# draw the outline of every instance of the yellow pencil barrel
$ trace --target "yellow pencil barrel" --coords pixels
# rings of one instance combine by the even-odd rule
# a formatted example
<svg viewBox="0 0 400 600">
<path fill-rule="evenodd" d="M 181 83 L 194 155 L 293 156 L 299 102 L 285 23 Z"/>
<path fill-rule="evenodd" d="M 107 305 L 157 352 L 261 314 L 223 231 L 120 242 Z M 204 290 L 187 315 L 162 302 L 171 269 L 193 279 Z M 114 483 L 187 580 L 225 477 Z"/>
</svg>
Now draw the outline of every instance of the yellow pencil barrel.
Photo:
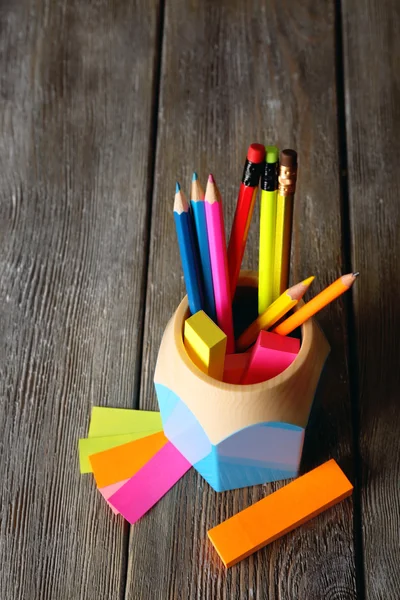
<svg viewBox="0 0 400 600">
<path fill-rule="evenodd" d="M 290 256 L 292 229 L 293 203 L 296 185 L 297 175 L 297 154 L 294 150 L 288 149 L 281 151 L 279 169 L 276 222 L 275 245 L 274 268 L 273 301 L 277 298 L 288 288 L 289 282 Z"/>
<path fill-rule="evenodd" d="M 238 351 L 244 351 L 253 343 L 254 343 L 260 331 L 269 328 L 273 325 L 293 307 L 297 304 L 298 300 L 294 300 L 286 293 L 285 293 L 268 307 L 266 311 L 255 320 L 241 335 L 238 339 L 236 346 Z"/>
<path fill-rule="evenodd" d="M 258 311 L 260 315 L 269 307 L 273 300 L 274 266 L 275 238 L 276 208 L 277 190 L 271 191 L 261 190 L 259 254 L 259 279 L 258 302 Z"/>
<path fill-rule="evenodd" d="M 258 300 L 258 311 L 259 315 L 265 312 L 272 302 L 274 275 L 275 225 L 276 227 L 276 203 L 278 184 L 279 152 L 277 146 L 265 146 L 266 154 L 264 168 L 261 178 L 260 226 L 259 245 L 259 277 Z"/>
<path fill-rule="evenodd" d="M 290 254 L 291 246 L 292 223 L 293 203 L 293 196 L 283 196 L 279 193 L 277 197 L 276 222 L 275 239 L 274 262 L 273 287 L 272 300 L 276 300 L 288 287 L 289 283 Z"/>
</svg>

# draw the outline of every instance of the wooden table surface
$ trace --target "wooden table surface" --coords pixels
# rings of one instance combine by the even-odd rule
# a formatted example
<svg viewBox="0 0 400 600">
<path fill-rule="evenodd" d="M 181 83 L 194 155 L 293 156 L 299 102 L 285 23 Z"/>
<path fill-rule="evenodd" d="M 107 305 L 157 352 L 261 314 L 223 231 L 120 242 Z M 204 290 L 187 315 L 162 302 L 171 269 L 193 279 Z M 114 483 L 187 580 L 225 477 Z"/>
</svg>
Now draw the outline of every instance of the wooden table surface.
<svg viewBox="0 0 400 600">
<path fill-rule="evenodd" d="M 1 0 L 0 5 L 0 290 L 1 298 L 0 417 L 1 447 L 0 598 L 6 600 L 165 600 L 170 599 L 395 600 L 400 599 L 400 489 L 399 331 L 400 187 L 400 4 L 395 0 L 280 1 L 202 0 Z M 92 405 L 157 409 L 152 380 L 161 333 L 184 291 L 171 209 L 176 177 L 187 192 L 194 168 L 204 182 L 212 169 L 224 195 L 227 227 L 231 224 L 246 148 L 254 140 L 298 149 L 300 166 L 295 208 L 292 261 L 292 280 L 315 274 L 314 294 L 342 274 L 356 269 L 362 272 L 353 291 L 317 315 L 332 347 L 306 437 L 303 472 L 333 456 L 355 484 L 355 495 L 225 572 L 206 536 L 207 529 L 279 487 L 282 483 L 217 494 L 193 469 L 134 527 L 111 515 L 90 477 L 78 475 L 77 439 L 86 435 Z M 257 222 L 255 218 L 245 258 L 245 267 L 257 267 Z"/>
</svg>

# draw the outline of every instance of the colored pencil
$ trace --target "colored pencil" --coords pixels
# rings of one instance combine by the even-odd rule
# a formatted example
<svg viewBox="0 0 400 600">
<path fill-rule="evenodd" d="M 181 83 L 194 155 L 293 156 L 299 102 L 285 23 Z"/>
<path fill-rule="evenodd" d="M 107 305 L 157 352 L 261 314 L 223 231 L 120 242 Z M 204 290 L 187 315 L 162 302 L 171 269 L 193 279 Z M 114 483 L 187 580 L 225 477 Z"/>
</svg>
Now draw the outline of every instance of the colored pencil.
<svg viewBox="0 0 400 600">
<path fill-rule="evenodd" d="M 204 299 L 205 311 L 212 320 L 216 320 L 215 306 L 211 266 L 208 237 L 205 211 L 204 192 L 199 181 L 196 173 L 194 173 L 192 180 L 190 205 L 193 213 L 201 266 L 204 286 Z"/>
<path fill-rule="evenodd" d="M 315 278 L 312 276 L 286 290 L 278 299 L 269 306 L 265 312 L 261 315 L 241 334 L 236 343 L 236 347 L 238 351 L 245 351 L 249 346 L 255 342 L 260 331 L 268 329 L 278 321 L 292 308 L 293 308 L 304 295 Z"/>
<path fill-rule="evenodd" d="M 306 321 L 339 296 L 351 288 L 359 273 L 350 273 L 339 278 L 298 310 L 291 316 L 276 327 L 273 331 L 280 335 L 287 335 Z"/>
<path fill-rule="evenodd" d="M 259 272 L 258 295 L 258 311 L 260 315 L 265 312 L 272 302 L 273 290 L 275 238 L 276 216 L 276 209 L 278 181 L 279 152 L 277 147 L 273 146 L 266 146 L 266 159 L 263 173 L 261 177 L 260 223 L 259 246 Z"/>
<path fill-rule="evenodd" d="M 263 145 L 254 143 L 248 149 L 247 155 L 242 178 L 228 248 L 228 261 L 231 298 L 233 299 L 235 293 L 245 249 L 249 229 L 252 216 L 260 178 L 265 156 L 265 148 Z"/>
<path fill-rule="evenodd" d="M 202 286 L 200 276 L 200 270 L 195 242 L 192 222 L 192 218 L 189 212 L 189 205 L 177 181 L 174 205 L 174 217 L 182 265 L 190 312 L 193 314 L 203 309 L 203 297 Z"/>
<path fill-rule="evenodd" d="M 227 336 L 227 353 L 230 354 L 234 352 L 234 340 L 231 299 L 227 258 L 225 231 L 221 197 L 213 176 L 211 174 L 208 179 L 205 196 L 205 201 L 206 217 L 211 263 L 215 304 L 218 325 L 224 332 Z"/>
<path fill-rule="evenodd" d="M 290 258 L 292 227 L 293 203 L 296 183 L 297 171 L 297 153 L 293 150 L 286 149 L 281 152 L 280 159 L 278 182 L 277 209 L 275 239 L 274 268 L 274 279 L 272 300 L 277 299 L 289 285 L 289 278 Z"/>
</svg>

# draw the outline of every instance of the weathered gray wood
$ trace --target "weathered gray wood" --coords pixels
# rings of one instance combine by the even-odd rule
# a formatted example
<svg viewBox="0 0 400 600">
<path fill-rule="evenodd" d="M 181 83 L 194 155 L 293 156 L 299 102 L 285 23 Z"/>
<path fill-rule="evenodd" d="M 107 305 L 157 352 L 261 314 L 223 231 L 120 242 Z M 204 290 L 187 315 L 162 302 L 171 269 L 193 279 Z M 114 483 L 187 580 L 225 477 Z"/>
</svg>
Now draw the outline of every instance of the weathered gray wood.
<svg viewBox="0 0 400 600">
<path fill-rule="evenodd" d="M 400 151 L 400 39 L 400 5 L 395 1 L 360 3 L 347 0 L 343 3 L 343 36 L 344 42 L 346 107 L 348 142 L 348 168 L 352 257 L 354 268 L 362 272 L 354 291 L 355 335 L 358 352 L 358 373 L 354 372 L 359 388 L 360 442 L 362 470 L 362 513 L 366 598 L 371 600 L 394 600 L 399 598 L 400 580 L 399 566 L 400 560 L 399 522 L 400 506 L 399 486 L 400 452 L 399 374 L 398 359 L 400 355 L 398 293 L 400 286 L 399 258 L 400 254 L 400 211 L 399 207 L 400 177 L 398 162 Z"/>
<path fill-rule="evenodd" d="M 295 214 L 293 264 L 294 280 L 315 273 L 314 294 L 342 273 L 342 252 L 336 107 L 333 4 L 306 2 L 292 4 L 228 1 L 168 1 L 166 5 L 155 187 L 152 212 L 151 246 L 147 298 L 141 408 L 157 408 L 152 381 L 158 347 L 165 325 L 184 292 L 172 214 L 174 185 L 176 177 L 188 193 L 193 168 L 197 170 L 204 185 L 209 171 L 214 172 L 225 202 L 228 226 L 231 222 L 246 149 L 251 141 L 277 142 L 281 148 L 293 146 L 300 151 L 300 172 Z M 350 499 L 226 572 L 207 540 L 207 529 L 276 488 L 272 485 L 217 495 L 192 469 L 149 514 L 131 529 L 126 598 L 199 598 L 319 599 L 330 597 L 347 599 L 356 597 L 352 532 L 352 503 Z M 340 300 L 321 313 L 319 320 L 334 348 L 321 384 L 321 404 L 316 409 L 307 439 L 304 466 L 305 471 L 332 456 L 345 464 L 347 473 L 352 475 L 350 406 L 346 362 L 345 312 Z M 257 218 L 251 229 L 246 266 L 257 266 Z"/>
<path fill-rule="evenodd" d="M 0 290 L 2 347 L 0 357 L 1 511 L 0 536 L 1 558 L 0 597 L 5 600 L 74 599 L 91 600 L 120 598 L 124 590 L 127 528 L 107 511 L 91 477 L 78 475 L 77 439 L 86 435 L 91 405 L 133 406 L 138 338 L 143 313 L 144 247 L 147 225 L 146 193 L 149 174 L 149 147 L 158 1 L 129 1 L 65 2 L 14 0 L 0 3 Z"/>
</svg>

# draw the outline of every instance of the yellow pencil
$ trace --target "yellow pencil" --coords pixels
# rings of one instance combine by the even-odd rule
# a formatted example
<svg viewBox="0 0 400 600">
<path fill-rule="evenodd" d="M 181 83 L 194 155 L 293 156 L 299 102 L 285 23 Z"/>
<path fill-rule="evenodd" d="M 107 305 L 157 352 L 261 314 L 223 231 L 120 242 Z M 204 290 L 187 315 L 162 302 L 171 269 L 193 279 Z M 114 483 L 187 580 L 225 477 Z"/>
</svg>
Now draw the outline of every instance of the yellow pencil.
<svg viewBox="0 0 400 600">
<path fill-rule="evenodd" d="M 259 272 L 258 295 L 258 311 L 260 315 L 269 307 L 272 302 L 274 269 L 275 234 L 276 218 L 276 208 L 278 181 L 279 152 L 277 147 L 273 146 L 266 146 L 266 159 L 264 167 L 264 171 L 261 180 L 260 223 L 259 248 Z"/>
<path fill-rule="evenodd" d="M 291 246 L 293 202 L 296 184 L 297 170 L 297 153 L 293 150 L 286 149 L 281 152 L 280 159 L 279 175 L 278 180 L 279 182 L 277 200 L 277 209 L 275 239 L 274 268 L 274 276 L 272 300 L 277 299 L 288 286 L 289 282 L 290 252 Z"/>
<path fill-rule="evenodd" d="M 292 308 L 293 308 L 304 295 L 315 278 L 312 276 L 286 290 L 278 299 L 243 332 L 236 342 L 236 349 L 239 351 L 245 351 L 251 344 L 255 342 L 260 331 L 268 329 L 280 319 Z"/>
</svg>

